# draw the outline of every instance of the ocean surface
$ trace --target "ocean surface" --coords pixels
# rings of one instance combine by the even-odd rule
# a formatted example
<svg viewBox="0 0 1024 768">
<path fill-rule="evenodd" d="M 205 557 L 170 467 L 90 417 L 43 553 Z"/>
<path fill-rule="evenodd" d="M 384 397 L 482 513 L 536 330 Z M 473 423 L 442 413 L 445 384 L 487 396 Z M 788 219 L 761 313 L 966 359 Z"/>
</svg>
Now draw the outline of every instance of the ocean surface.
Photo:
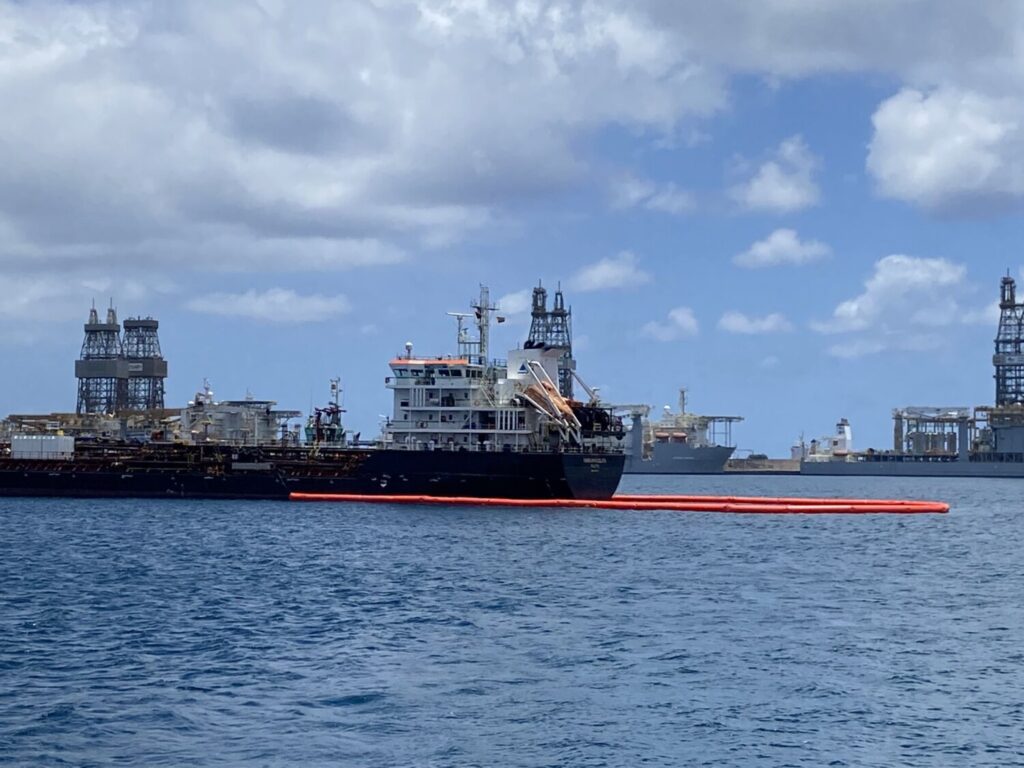
<svg viewBox="0 0 1024 768">
<path fill-rule="evenodd" d="M 225 502 L 0 500 L 0 765 L 657 766 L 1024 766 L 1024 480 L 706 477 L 626 479 L 622 491 L 938 498 L 954 505 L 947 516 L 748 516 L 661 512 L 413 508 L 393 506 Z"/>
</svg>

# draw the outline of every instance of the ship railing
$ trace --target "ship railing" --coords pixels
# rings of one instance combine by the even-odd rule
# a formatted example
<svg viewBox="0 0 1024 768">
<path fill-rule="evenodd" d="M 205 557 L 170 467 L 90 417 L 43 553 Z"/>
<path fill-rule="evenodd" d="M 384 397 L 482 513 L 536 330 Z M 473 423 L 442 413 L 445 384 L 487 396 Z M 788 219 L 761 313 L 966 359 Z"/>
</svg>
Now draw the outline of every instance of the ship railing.
<svg viewBox="0 0 1024 768">
<path fill-rule="evenodd" d="M 505 452 L 503 445 L 492 443 L 486 446 L 477 444 L 461 445 L 436 444 L 433 448 L 427 448 L 429 441 L 417 440 L 403 441 L 392 441 L 388 447 L 399 450 L 431 450 L 439 452 L 465 452 L 476 453 L 480 452 L 499 453 Z M 623 449 L 604 446 L 567 446 L 560 448 L 553 448 L 542 446 L 521 446 L 517 448 L 510 448 L 509 452 L 528 454 L 620 455 L 624 453 Z"/>
<path fill-rule="evenodd" d="M 426 433 L 449 434 L 455 435 L 470 432 L 485 434 L 508 434 L 523 435 L 530 434 L 532 430 L 525 427 L 521 429 L 505 429 L 497 430 L 492 426 L 466 422 L 460 424 L 453 422 L 412 421 L 414 422 L 392 422 L 389 426 L 390 433 Z"/>
</svg>

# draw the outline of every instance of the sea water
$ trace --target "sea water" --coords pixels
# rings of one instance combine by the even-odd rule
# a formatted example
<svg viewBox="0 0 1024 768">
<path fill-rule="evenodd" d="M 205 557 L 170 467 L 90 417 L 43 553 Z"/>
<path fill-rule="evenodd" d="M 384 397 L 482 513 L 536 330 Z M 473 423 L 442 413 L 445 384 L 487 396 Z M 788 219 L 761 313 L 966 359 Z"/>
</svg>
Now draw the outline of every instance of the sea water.
<svg viewBox="0 0 1024 768">
<path fill-rule="evenodd" d="M 1024 762 L 1024 480 L 731 477 L 627 478 L 621 490 L 635 492 L 934 498 L 952 503 L 950 515 L 767 516 L 559 509 L 523 510 L 252 502 L 0 500 L 0 763 L 14 765 L 715 766 L 1008 766 Z"/>
</svg>

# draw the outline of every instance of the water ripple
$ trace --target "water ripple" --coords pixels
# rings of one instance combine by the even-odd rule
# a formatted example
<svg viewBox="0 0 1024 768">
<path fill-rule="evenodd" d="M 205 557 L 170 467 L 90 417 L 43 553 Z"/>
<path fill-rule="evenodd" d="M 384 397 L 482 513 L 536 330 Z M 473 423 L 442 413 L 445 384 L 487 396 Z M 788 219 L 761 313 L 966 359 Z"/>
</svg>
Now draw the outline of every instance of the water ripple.
<svg viewBox="0 0 1024 768">
<path fill-rule="evenodd" d="M 0 500 L 0 763 L 29 766 L 98 765 L 619 766 L 623 765 L 810 766 L 1024 766 L 1024 571 L 1019 567 L 1024 529 L 1018 481 L 748 478 L 647 479 L 629 490 L 768 495 L 924 496 L 950 501 L 954 511 L 946 517 L 769 517 L 585 510 L 486 510 L 262 503 Z"/>
</svg>

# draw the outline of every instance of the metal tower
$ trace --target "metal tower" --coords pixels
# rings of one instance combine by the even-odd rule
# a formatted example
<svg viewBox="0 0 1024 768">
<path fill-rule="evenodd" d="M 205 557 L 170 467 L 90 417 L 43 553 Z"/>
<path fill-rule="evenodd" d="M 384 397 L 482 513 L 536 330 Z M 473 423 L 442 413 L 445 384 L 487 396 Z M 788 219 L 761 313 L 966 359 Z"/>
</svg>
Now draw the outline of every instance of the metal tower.
<svg viewBox="0 0 1024 768">
<path fill-rule="evenodd" d="M 559 363 L 559 371 L 558 382 L 560 393 L 567 398 L 573 397 L 573 372 L 576 366 L 572 353 L 571 326 L 571 309 L 565 309 L 563 294 L 560 288 L 555 291 L 553 310 L 547 310 L 547 290 L 539 285 L 533 289 L 532 304 L 532 318 L 529 336 L 525 344 L 525 348 L 539 348 L 562 349 L 562 354 Z"/>
<path fill-rule="evenodd" d="M 123 358 L 119 324 L 113 306 L 108 309 L 105 323 L 100 322 L 94 306 L 84 327 L 85 334 L 79 360 L 75 362 L 75 374 L 78 381 L 78 396 L 76 410 L 77 414 L 94 413 L 114 413 L 122 409 L 127 399 L 127 368 Z"/>
<path fill-rule="evenodd" d="M 486 365 L 489 352 L 489 339 L 490 313 L 497 308 L 490 303 L 488 287 L 481 284 L 478 302 L 471 305 L 474 311 L 478 330 L 479 348 L 479 354 Z"/>
<path fill-rule="evenodd" d="M 995 405 L 1002 406 L 1024 404 L 1024 304 L 1017 303 L 1015 292 L 1015 280 L 1007 274 L 1001 281 L 1000 319 L 993 359 L 995 370 L 996 394 Z"/>
<path fill-rule="evenodd" d="M 167 376 L 167 363 L 161 353 L 158 336 L 158 321 L 150 317 L 145 318 L 129 318 L 124 321 L 123 355 L 127 363 L 127 397 L 125 405 L 126 410 L 139 411 L 164 408 L 164 380 Z"/>
</svg>

